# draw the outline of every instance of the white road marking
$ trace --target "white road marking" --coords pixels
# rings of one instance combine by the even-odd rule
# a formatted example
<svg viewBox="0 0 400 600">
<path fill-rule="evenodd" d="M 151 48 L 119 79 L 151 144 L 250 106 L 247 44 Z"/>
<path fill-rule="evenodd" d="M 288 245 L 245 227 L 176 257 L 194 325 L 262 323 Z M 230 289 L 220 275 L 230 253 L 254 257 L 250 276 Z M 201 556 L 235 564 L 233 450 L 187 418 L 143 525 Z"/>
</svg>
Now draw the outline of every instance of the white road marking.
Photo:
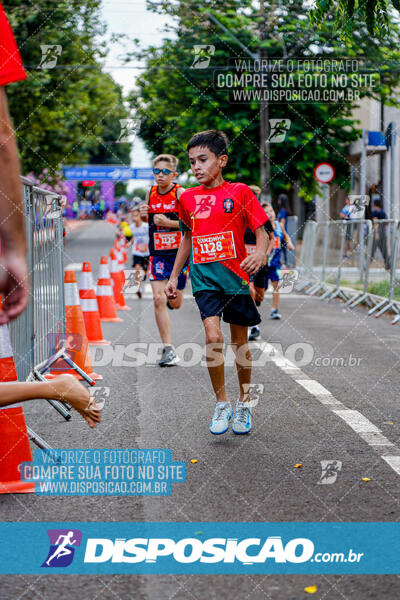
<svg viewBox="0 0 400 600">
<path fill-rule="evenodd" d="M 269 360 L 289 375 L 300 385 L 318 400 L 322 404 L 329 407 L 330 411 L 335 415 L 339 417 L 362 439 L 372 448 L 376 451 L 380 453 L 382 459 L 400 476 L 400 449 L 382 434 L 378 427 L 373 424 L 370 420 L 357 410 L 353 410 L 346 408 L 344 404 L 333 396 L 330 391 L 317 381 L 310 378 L 297 367 L 289 361 L 274 347 L 270 344 L 263 342 L 255 342 L 255 345 L 268 355 Z M 382 454 L 384 446 L 390 448 L 390 454 Z"/>
</svg>

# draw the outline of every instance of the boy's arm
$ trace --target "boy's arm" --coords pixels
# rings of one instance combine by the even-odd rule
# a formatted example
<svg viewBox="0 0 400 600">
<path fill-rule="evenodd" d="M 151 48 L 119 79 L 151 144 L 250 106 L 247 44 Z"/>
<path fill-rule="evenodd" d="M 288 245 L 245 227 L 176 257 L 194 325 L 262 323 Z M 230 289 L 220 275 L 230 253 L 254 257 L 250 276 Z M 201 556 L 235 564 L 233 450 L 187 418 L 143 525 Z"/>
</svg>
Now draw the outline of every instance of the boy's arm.
<svg viewBox="0 0 400 600">
<path fill-rule="evenodd" d="M 255 229 L 254 233 L 256 237 L 256 249 L 254 253 L 245 258 L 242 262 L 240 266 L 243 270 L 250 274 L 254 274 L 258 272 L 263 265 L 265 264 L 266 260 L 267 249 L 268 243 L 268 237 L 263 225 Z"/>
<path fill-rule="evenodd" d="M 284 239 L 286 243 L 289 250 L 294 250 L 294 246 L 291 239 L 289 235 L 284 227 L 282 227 L 282 228 Z"/>
<path fill-rule="evenodd" d="M 172 271 L 168 282 L 164 290 L 166 295 L 168 299 L 172 299 L 176 298 L 177 294 L 176 288 L 179 275 L 187 259 L 189 258 L 190 254 L 192 238 L 192 233 L 190 229 L 186 229 L 184 233 L 177 253 Z"/>
<path fill-rule="evenodd" d="M 175 229 L 179 229 L 179 220 L 171 219 L 170 219 L 165 215 L 161 214 L 159 215 L 155 215 L 154 219 L 154 223 L 158 226 L 161 226 Z M 176 193 L 177 200 L 179 201 L 179 199 L 181 195 L 185 190 L 185 188 L 181 187 L 179 187 Z"/>
<path fill-rule="evenodd" d="M 150 190 L 151 189 L 147 190 L 144 203 L 140 205 L 139 209 L 141 218 L 144 222 L 148 222 L 148 209 L 150 194 Z"/>
</svg>

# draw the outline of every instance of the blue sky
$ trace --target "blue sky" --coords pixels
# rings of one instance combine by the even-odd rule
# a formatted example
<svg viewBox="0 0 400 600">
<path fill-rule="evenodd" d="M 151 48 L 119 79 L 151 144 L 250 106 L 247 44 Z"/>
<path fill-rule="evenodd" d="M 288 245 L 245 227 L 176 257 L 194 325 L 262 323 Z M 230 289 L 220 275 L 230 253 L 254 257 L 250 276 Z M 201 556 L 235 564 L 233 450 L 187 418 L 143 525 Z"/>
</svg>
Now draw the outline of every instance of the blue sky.
<svg viewBox="0 0 400 600">
<path fill-rule="evenodd" d="M 171 19 L 164 15 L 156 14 L 146 10 L 146 0 L 103 0 L 102 7 L 102 19 L 107 23 L 107 38 L 112 34 L 124 34 L 133 40 L 130 44 L 129 40 L 124 41 L 126 49 L 131 51 L 135 49 L 134 39 L 138 37 L 141 48 L 151 45 L 172 34 L 165 32 L 166 25 L 172 23 Z M 110 51 L 106 61 L 107 69 L 113 77 L 123 88 L 125 93 L 133 89 L 140 70 L 136 68 L 117 68 L 121 63 L 120 55 L 124 53 L 124 47 L 117 43 L 109 44 Z M 140 167 L 150 166 L 150 156 L 140 140 L 136 139 L 134 143 L 131 158 L 131 165 Z M 140 64 L 135 59 L 129 67 L 136 67 Z M 135 187 L 138 182 L 133 182 Z"/>
</svg>

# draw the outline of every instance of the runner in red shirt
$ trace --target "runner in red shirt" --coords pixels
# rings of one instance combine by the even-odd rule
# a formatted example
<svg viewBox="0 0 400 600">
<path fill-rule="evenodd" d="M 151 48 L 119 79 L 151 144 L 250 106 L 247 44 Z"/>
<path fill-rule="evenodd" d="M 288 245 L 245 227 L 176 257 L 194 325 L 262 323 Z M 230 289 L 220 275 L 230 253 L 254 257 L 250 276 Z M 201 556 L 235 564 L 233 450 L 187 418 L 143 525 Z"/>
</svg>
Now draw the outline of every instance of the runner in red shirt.
<svg viewBox="0 0 400 600">
<path fill-rule="evenodd" d="M 167 309 L 179 309 L 182 305 L 187 276 L 187 271 L 184 267 L 178 278 L 176 296 L 168 302 L 164 294 L 164 290 L 171 273 L 182 235 L 179 229 L 178 206 L 178 201 L 184 189 L 174 181 L 178 175 L 177 170 L 178 160 L 174 155 L 163 154 L 156 157 L 153 162 L 153 172 L 156 183 L 146 194 L 145 203 L 140 206 L 141 215 L 143 220 L 148 221 L 149 227 L 149 277 L 153 294 L 155 316 L 161 339 L 164 345 L 162 355 L 158 363 L 161 367 L 174 366 L 179 360 L 171 341 L 170 322 Z"/>
<path fill-rule="evenodd" d="M 207 363 L 217 403 L 210 430 L 214 435 L 227 432 L 233 412 L 225 392 L 224 363 L 222 352 L 223 340 L 220 324 L 221 317 L 230 324 L 232 345 L 235 351 L 240 393 L 232 428 L 235 434 L 247 434 L 252 428 L 252 409 L 250 405 L 249 391 L 251 376 L 251 356 L 248 346 L 248 327 L 259 324 L 261 319 L 249 290 L 249 274 L 254 274 L 265 264 L 268 240 L 264 225 L 269 222 L 257 199 L 248 186 L 242 183 L 229 183 L 223 180 L 222 171 L 228 161 L 228 141 L 224 132 L 211 130 L 197 133 L 189 142 L 187 147 L 192 170 L 201 186 L 186 190 L 179 198 L 179 214 L 181 230 L 184 234 L 165 293 L 169 299 L 176 298 L 177 277 L 189 254 L 193 293 L 202 317 L 206 335 Z M 244 234 L 248 225 L 256 236 L 256 248 L 254 253 L 246 257 Z M 269 231 L 272 237 L 272 227 Z"/>
</svg>

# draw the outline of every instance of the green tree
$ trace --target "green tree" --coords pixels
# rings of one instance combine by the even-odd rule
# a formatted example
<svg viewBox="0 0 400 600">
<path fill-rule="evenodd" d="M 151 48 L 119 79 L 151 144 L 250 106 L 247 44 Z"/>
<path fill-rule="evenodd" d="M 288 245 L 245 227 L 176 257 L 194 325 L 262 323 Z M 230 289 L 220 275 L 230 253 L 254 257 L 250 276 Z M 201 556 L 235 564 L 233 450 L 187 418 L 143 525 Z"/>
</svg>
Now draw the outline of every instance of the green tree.
<svg viewBox="0 0 400 600">
<path fill-rule="evenodd" d="M 244 56 L 244 52 L 227 33 L 215 28 L 207 17 L 208 6 L 223 25 L 233 32 L 245 46 L 255 53 L 261 48 L 258 33 L 260 21 L 251 1 L 207 2 L 198 3 L 191 0 L 168 2 L 152 0 L 148 4 L 154 10 L 168 12 L 176 17 L 175 39 L 165 41 L 160 48 L 152 47 L 140 55 L 148 65 L 138 82 L 138 91 L 131 96 L 131 104 L 141 115 L 142 122 L 140 134 L 149 150 L 154 153 L 171 152 L 179 157 L 181 171 L 188 168 L 185 144 L 195 131 L 212 128 L 224 129 L 231 141 L 231 158 L 225 173 L 226 178 L 253 183 L 259 181 L 259 104 L 255 100 L 244 104 L 230 104 L 225 91 L 215 89 L 213 78 L 218 69 L 226 69 L 231 59 Z M 349 143 L 361 135 L 351 114 L 352 104 L 340 102 L 333 104 L 292 102 L 291 104 L 269 104 L 269 118 L 289 118 L 292 125 L 283 144 L 270 144 L 271 184 L 273 193 L 299 185 L 302 197 L 311 197 L 317 188 L 312 172 L 317 163 L 329 160 L 334 165 L 337 175 L 335 181 L 343 187 L 349 187 L 349 172 L 347 157 Z M 335 18 L 328 16 L 319 30 L 315 31 L 310 24 L 307 11 L 300 0 L 289 0 L 277 8 L 269 7 L 265 23 L 266 38 L 262 45 L 267 57 L 355 57 L 380 63 L 383 69 L 390 59 L 398 57 L 399 29 L 393 24 L 391 40 L 384 45 L 369 36 L 366 27 L 360 23 L 359 28 L 352 40 L 341 41 L 335 34 Z M 193 69 L 193 47 L 200 44 L 216 46 L 208 69 Z M 398 75 L 387 68 L 386 81 L 372 90 L 364 89 L 363 93 L 389 99 L 393 86 L 397 83 Z"/>
<path fill-rule="evenodd" d="M 389 36 L 391 30 L 389 22 L 395 18 L 393 8 L 400 12 L 400 0 L 316 0 L 316 6 L 310 13 L 311 23 L 321 26 L 325 19 L 327 13 L 335 13 L 335 26 L 337 30 L 344 37 L 350 38 L 360 21 L 365 22 L 369 34 L 382 39 Z"/>
<path fill-rule="evenodd" d="M 21 156 L 23 172 L 41 173 L 45 168 L 49 169 L 49 178 L 64 164 L 75 164 L 81 162 L 111 162 L 129 164 L 130 144 L 109 144 L 112 135 L 119 133 L 119 119 L 129 116 L 123 102 L 121 90 L 109 74 L 102 71 L 102 62 L 107 53 L 104 37 L 105 28 L 99 17 L 101 0 L 88 0 L 83 3 L 76 0 L 63 1 L 45 0 L 30 4 L 23 0 L 15 0 L 4 5 L 17 40 L 28 75 L 27 80 L 8 86 L 7 92 Z M 42 68 L 42 45 L 61 46 L 61 53 L 54 68 Z"/>
</svg>

